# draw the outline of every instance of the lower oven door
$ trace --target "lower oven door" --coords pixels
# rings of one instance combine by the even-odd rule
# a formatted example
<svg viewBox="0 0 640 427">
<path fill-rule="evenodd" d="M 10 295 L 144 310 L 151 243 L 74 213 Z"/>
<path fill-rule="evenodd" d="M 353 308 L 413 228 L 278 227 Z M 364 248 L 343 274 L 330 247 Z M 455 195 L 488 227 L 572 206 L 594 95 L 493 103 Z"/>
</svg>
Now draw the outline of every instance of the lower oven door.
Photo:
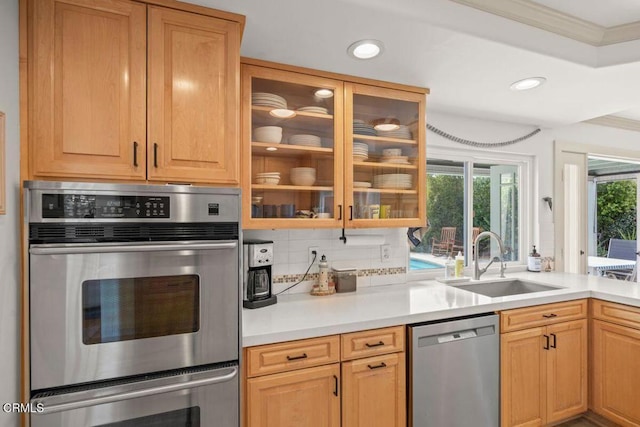
<svg viewBox="0 0 640 427">
<path fill-rule="evenodd" d="M 239 427 L 239 390 L 238 367 L 234 365 L 197 372 L 182 373 L 174 376 L 134 381 L 124 384 L 77 390 L 69 392 L 62 391 L 54 395 L 42 397 L 35 396 L 31 402 L 32 411 L 30 417 L 32 427 L 194 427 L 202 426 L 231 427 Z"/>
<path fill-rule="evenodd" d="M 30 250 L 30 325 L 31 391 L 201 365 L 238 360 L 239 344 L 239 321 L 240 279 L 238 241 L 202 241 L 198 242 L 170 243 L 31 245 Z"/>
</svg>

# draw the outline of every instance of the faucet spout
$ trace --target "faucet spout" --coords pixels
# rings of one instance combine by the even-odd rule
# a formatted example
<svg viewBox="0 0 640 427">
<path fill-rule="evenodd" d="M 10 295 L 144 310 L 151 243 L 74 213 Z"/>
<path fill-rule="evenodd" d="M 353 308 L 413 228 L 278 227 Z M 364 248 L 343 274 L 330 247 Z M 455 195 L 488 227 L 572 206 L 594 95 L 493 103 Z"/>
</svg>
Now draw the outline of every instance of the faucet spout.
<svg viewBox="0 0 640 427">
<path fill-rule="evenodd" d="M 504 279 L 504 271 L 506 267 L 504 260 L 504 255 L 505 251 L 503 242 L 499 235 L 491 231 L 484 231 L 477 236 L 474 242 L 475 251 L 474 270 L 474 280 L 479 280 L 482 274 L 486 272 L 490 265 L 495 261 L 500 262 L 500 277 Z M 495 257 L 482 269 L 479 268 L 478 243 L 484 237 L 488 237 L 493 238 L 497 241 L 499 247 L 500 257 Z"/>
</svg>

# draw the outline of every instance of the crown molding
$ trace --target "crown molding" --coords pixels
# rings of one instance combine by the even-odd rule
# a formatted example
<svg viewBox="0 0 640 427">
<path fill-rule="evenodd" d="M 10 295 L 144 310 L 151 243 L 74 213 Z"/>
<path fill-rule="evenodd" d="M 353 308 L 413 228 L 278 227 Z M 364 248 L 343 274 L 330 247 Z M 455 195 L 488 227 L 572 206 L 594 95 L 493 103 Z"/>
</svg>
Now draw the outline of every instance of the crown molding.
<svg viewBox="0 0 640 427">
<path fill-rule="evenodd" d="M 604 27 L 528 0 L 450 0 L 457 3 L 471 7 L 547 31 L 581 42 L 598 47 L 640 39 L 640 21 L 612 27 Z"/>
<path fill-rule="evenodd" d="M 640 132 L 640 121 L 621 117 L 612 115 L 608 115 L 584 121 L 584 123 L 588 123 L 602 126 L 613 127 L 628 130 Z"/>
</svg>

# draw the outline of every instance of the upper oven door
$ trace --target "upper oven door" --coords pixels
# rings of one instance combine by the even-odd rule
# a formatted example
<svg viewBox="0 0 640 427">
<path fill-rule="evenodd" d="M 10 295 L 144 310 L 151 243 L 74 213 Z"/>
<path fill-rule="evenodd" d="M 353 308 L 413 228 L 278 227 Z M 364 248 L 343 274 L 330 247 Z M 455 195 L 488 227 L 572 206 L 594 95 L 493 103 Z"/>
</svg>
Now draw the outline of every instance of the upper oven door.
<svg viewBox="0 0 640 427">
<path fill-rule="evenodd" d="M 221 241 L 174 243 L 31 245 L 30 250 L 30 301 L 31 389 L 35 390 L 198 365 L 237 360 L 239 348 L 239 264 L 238 241 Z"/>
</svg>

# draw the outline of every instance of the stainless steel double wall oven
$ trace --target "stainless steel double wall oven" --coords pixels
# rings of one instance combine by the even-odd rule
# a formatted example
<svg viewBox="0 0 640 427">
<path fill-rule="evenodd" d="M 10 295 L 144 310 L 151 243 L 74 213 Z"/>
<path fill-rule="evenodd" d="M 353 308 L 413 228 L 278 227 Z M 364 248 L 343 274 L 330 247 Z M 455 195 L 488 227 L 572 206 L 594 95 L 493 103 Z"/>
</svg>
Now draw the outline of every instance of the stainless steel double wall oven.
<svg viewBox="0 0 640 427">
<path fill-rule="evenodd" d="M 205 426 L 237 427 L 239 423 L 239 385 L 238 364 L 240 344 L 240 193 L 236 189 L 43 182 L 26 182 L 25 198 L 29 245 L 30 377 L 32 403 L 43 403 L 45 412 L 31 414 L 31 425 L 52 427 Z"/>
</svg>

